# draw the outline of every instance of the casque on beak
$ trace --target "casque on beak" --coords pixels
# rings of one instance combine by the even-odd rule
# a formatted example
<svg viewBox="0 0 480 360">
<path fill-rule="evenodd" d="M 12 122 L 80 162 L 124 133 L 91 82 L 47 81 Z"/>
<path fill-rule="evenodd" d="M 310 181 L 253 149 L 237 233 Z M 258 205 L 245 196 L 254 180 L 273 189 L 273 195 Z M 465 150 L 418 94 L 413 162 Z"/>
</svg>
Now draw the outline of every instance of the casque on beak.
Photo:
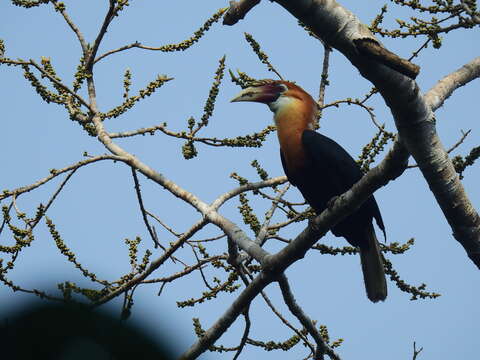
<svg viewBox="0 0 480 360">
<path fill-rule="evenodd" d="M 233 98 L 232 98 L 230 102 L 239 102 L 243 101 L 258 102 L 264 102 L 262 101 L 265 95 L 264 93 L 264 89 L 261 87 L 249 87 L 244 89 Z"/>
</svg>

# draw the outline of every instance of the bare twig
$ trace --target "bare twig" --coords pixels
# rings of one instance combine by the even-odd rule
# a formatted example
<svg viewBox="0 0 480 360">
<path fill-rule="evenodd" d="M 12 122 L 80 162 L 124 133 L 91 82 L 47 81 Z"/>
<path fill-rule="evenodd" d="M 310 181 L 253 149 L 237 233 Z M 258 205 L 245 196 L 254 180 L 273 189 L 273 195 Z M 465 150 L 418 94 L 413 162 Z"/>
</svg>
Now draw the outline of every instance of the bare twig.
<svg viewBox="0 0 480 360">
<path fill-rule="evenodd" d="M 216 210 L 222 206 L 225 202 L 234 197 L 242 193 L 247 191 L 256 190 L 267 187 L 271 187 L 275 185 L 280 185 L 288 181 L 287 180 L 286 176 L 281 176 L 273 178 L 263 181 L 254 183 L 250 183 L 243 185 L 224 194 L 218 197 L 211 205 L 212 209 Z"/>
<path fill-rule="evenodd" d="M 233 360 L 237 360 L 244 348 L 247 342 L 248 336 L 250 331 L 251 323 L 249 315 L 249 308 L 248 308 L 244 310 L 245 327 L 244 332 L 241 339 L 238 349 L 234 357 L 233 356 Z"/>
<path fill-rule="evenodd" d="M 122 46 L 116 49 L 111 50 L 99 56 L 94 60 L 94 64 L 98 62 L 106 57 L 116 53 L 124 51 L 129 49 L 136 48 L 152 51 L 170 52 L 175 51 L 183 51 L 187 49 L 195 43 L 209 30 L 213 23 L 217 22 L 221 18 L 222 14 L 226 11 L 226 7 L 222 9 L 220 9 L 214 14 L 205 22 L 203 26 L 198 29 L 191 38 L 185 40 L 177 44 L 169 44 L 157 47 L 148 46 L 144 45 L 137 41 L 127 45 Z"/>
<path fill-rule="evenodd" d="M 5 226 L 7 222 L 5 217 L 3 217 L 3 220 L 1 225 L 0 226 L 0 234 L 2 233 Z M 7 208 L 7 214 L 9 214 L 13 206 L 13 200 Z"/>
<path fill-rule="evenodd" d="M 226 237 L 226 234 L 222 234 L 217 236 L 203 239 L 191 240 L 187 241 L 190 243 L 198 243 L 209 242 L 221 240 L 222 238 Z"/>
<path fill-rule="evenodd" d="M 96 162 L 105 160 L 120 161 L 126 161 L 123 157 L 112 155 L 102 155 L 83 160 L 78 162 L 74 164 L 61 169 L 54 169 L 50 170 L 51 175 L 39 180 L 33 184 L 12 190 L 7 190 L 0 194 L 0 200 L 16 195 L 31 191 L 48 182 L 58 176 L 64 173 L 90 164 Z"/>
<path fill-rule="evenodd" d="M 421 348 L 417 350 L 416 346 L 416 342 L 414 340 L 413 347 L 413 356 L 412 360 L 416 360 L 417 357 L 423 349 L 423 347 L 421 347 Z"/>
<path fill-rule="evenodd" d="M 115 3 L 117 2 L 114 0 L 109 0 L 109 8 L 103 22 L 98 34 L 90 50 L 86 59 L 85 68 L 90 72 L 94 64 L 95 57 L 101 42 L 104 36 L 107 31 L 107 29 L 114 17 Z"/>
<path fill-rule="evenodd" d="M 28 60 L 30 61 L 18 60 L 4 59 L 0 59 L 2 63 L 6 64 L 17 65 L 21 65 L 32 66 L 36 68 L 42 75 L 50 80 L 54 84 L 67 92 L 79 101 L 83 105 L 89 110 L 91 110 L 90 106 L 86 100 L 85 100 L 79 95 L 72 90 L 70 88 L 54 77 L 42 67 L 36 63 L 33 59 Z"/>
<path fill-rule="evenodd" d="M 202 279 L 205 285 L 209 290 L 213 291 L 214 289 L 208 282 L 203 270 L 203 267 L 199 266 L 198 269 L 200 273 Z M 195 248 L 195 246 L 191 245 L 190 246 L 191 248 L 195 258 L 197 262 L 197 264 L 201 262 L 200 258 L 199 257 Z"/>
<path fill-rule="evenodd" d="M 159 247 L 160 244 L 156 235 L 153 231 L 148 221 L 147 214 L 147 212 L 144 207 L 141 193 L 140 186 L 136 172 L 135 168 L 131 168 L 132 174 L 134 181 L 135 190 L 139 204 L 142 217 L 149 233 L 154 243 L 155 248 Z"/>
<path fill-rule="evenodd" d="M 332 51 L 331 47 L 324 43 L 324 57 L 323 61 L 321 79 L 319 88 L 319 92 L 318 99 L 317 103 L 319 107 L 317 117 L 318 121 L 322 116 L 322 112 L 324 104 L 325 95 L 326 87 L 329 83 L 328 76 L 330 55 Z"/>
<path fill-rule="evenodd" d="M 278 311 L 264 291 L 263 291 L 259 294 L 261 294 L 263 298 L 267 305 L 278 318 L 288 327 L 295 332 L 304 343 L 307 347 L 309 347 L 312 353 L 312 354 L 316 352 L 313 346 L 308 340 L 305 335 L 304 335 L 297 329 Z"/>
<path fill-rule="evenodd" d="M 410 61 L 412 60 L 419 55 L 420 52 L 427 47 L 427 45 L 431 42 L 431 38 L 428 38 L 417 50 L 413 52 L 411 56 L 408 60 Z"/>
<path fill-rule="evenodd" d="M 177 237 L 179 237 L 183 234 L 175 232 L 172 228 L 165 224 L 159 217 L 152 213 L 146 210 L 145 213 L 157 221 L 163 227 L 169 232 L 173 235 Z"/>
<path fill-rule="evenodd" d="M 385 129 L 384 131 L 384 126 L 381 125 L 377 122 L 375 113 L 373 111 L 374 109 L 364 104 L 365 100 L 361 101 L 358 99 L 352 99 L 348 98 L 350 99 L 340 100 L 334 101 L 334 102 L 323 105 L 318 104 L 319 106 L 320 111 L 322 111 L 327 108 L 332 107 L 339 107 L 340 104 L 355 105 L 359 106 L 360 107 L 366 111 L 370 117 L 373 123 L 381 132 L 386 133 Z"/>
<path fill-rule="evenodd" d="M 167 277 L 144 280 L 140 282 L 146 284 L 155 283 L 168 283 L 183 277 L 200 268 L 213 261 L 216 261 L 222 259 L 226 259 L 226 255 L 217 255 L 219 256 L 214 256 L 204 259 L 200 260 L 196 265 L 186 266 L 183 270 L 172 275 Z"/>
<path fill-rule="evenodd" d="M 78 169 L 78 167 L 73 169 L 72 169 L 65 178 L 51 197 L 47 203 L 43 210 L 42 215 L 46 213 L 51 205 L 58 195 L 63 189 L 66 184 L 73 175 Z M 31 231 L 38 224 L 42 217 L 38 217 L 32 224 L 30 224 L 29 223 Z"/>
<path fill-rule="evenodd" d="M 317 345 L 317 349 L 315 353 L 315 360 L 323 360 L 324 358 L 323 354 L 327 354 L 330 358 L 335 360 L 339 360 L 341 358 L 329 346 L 324 340 L 310 318 L 306 315 L 301 307 L 297 303 L 290 288 L 287 277 L 283 274 L 278 279 L 279 285 L 282 292 L 283 298 L 286 304 L 291 312 L 300 322 L 303 326 L 313 338 Z"/>
<path fill-rule="evenodd" d="M 88 44 L 83 35 L 79 29 L 76 25 L 71 19 L 67 13 L 64 7 L 60 7 L 59 10 L 60 13 L 63 17 L 68 25 L 72 30 L 74 32 L 78 39 L 83 52 L 83 56 L 86 57 L 88 54 Z M 55 6 L 54 2 L 51 3 Z"/>
<path fill-rule="evenodd" d="M 136 276 L 97 301 L 91 305 L 97 307 L 122 294 L 126 291 L 130 289 L 137 284 L 143 281 L 154 271 L 160 267 L 163 263 L 169 259 L 176 250 L 180 247 L 191 237 L 197 232 L 205 226 L 208 222 L 204 217 L 198 221 L 186 232 L 166 250 L 164 254 L 157 259 L 151 262 L 147 269 L 143 272 Z"/>
<path fill-rule="evenodd" d="M 255 242 L 261 246 L 265 243 L 265 240 L 268 233 L 270 222 L 271 219 L 274 214 L 274 213 L 278 206 L 279 201 L 284 195 L 288 190 L 290 186 L 289 182 L 284 188 L 280 190 L 277 196 L 273 201 L 273 203 L 271 207 L 265 216 L 265 220 L 260 229 L 255 240 Z"/>
</svg>

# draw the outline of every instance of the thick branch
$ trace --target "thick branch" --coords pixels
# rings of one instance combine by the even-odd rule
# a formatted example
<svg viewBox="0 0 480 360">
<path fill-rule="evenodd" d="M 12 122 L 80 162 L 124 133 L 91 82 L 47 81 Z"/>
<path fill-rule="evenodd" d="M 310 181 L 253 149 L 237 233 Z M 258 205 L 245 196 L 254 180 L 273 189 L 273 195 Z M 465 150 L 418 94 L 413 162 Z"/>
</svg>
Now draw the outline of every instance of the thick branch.
<svg viewBox="0 0 480 360">
<path fill-rule="evenodd" d="M 296 1 L 274 0 L 307 26 L 318 36 L 345 55 L 366 79 L 370 80 L 379 91 L 392 112 L 402 142 L 415 159 L 421 171 L 452 229 L 456 240 L 462 244 L 471 260 L 480 268 L 480 217 L 474 209 L 436 132 L 434 116 L 429 106 L 423 98 L 415 81 L 359 52 L 355 43 L 359 39 L 367 39 L 378 43 L 366 26 L 362 24 L 356 16 L 333 0 L 300 0 Z"/>
<path fill-rule="evenodd" d="M 277 280 L 279 275 L 292 264 L 303 256 L 310 247 L 333 226 L 361 205 L 376 190 L 402 174 L 406 167 L 409 155 L 398 140 L 382 162 L 376 167 L 371 170 L 356 184 L 347 192 L 338 198 L 333 205 L 313 220 L 305 230 L 293 241 L 278 253 L 274 255 L 268 255 L 264 257 L 264 269 L 242 292 L 227 310 L 197 342 L 180 357 L 180 360 L 195 359 L 217 340 L 228 328 L 257 295 L 270 283 Z"/>
</svg>

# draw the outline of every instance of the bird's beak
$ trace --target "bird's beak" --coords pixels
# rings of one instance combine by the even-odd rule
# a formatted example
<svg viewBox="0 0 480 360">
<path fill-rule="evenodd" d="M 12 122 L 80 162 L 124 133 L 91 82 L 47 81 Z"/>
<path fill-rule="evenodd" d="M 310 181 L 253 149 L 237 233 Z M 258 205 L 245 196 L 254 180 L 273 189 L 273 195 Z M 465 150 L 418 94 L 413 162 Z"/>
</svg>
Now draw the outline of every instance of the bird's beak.
<svg viewBox="0 0 480 360">
<path fill-rule="evenodd" d="M 258 102 L 263 102 L 263 100 L 265 96 L 264 89 L 261 87 L 249 87 L 244 89 L 238 94 L 233 98 L 232 97 L 231 102 L 239 102 L 243 101 Z"/>
</svg>

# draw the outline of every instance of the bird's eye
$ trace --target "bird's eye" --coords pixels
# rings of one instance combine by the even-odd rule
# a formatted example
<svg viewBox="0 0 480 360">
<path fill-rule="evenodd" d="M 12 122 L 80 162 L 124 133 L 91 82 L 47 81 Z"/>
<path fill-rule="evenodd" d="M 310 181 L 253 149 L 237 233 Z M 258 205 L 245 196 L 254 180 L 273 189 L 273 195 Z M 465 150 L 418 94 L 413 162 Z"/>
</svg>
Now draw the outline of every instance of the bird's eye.
<svg viewBox="0 0 480 360">
<path fill-rule="evenodd" d="M 281 91 L 282 93 L 287 91 L 288 89 L 288 87 L 284 84 L 279 84 L 281 89 L 283 90 Z"/>
</svg>

